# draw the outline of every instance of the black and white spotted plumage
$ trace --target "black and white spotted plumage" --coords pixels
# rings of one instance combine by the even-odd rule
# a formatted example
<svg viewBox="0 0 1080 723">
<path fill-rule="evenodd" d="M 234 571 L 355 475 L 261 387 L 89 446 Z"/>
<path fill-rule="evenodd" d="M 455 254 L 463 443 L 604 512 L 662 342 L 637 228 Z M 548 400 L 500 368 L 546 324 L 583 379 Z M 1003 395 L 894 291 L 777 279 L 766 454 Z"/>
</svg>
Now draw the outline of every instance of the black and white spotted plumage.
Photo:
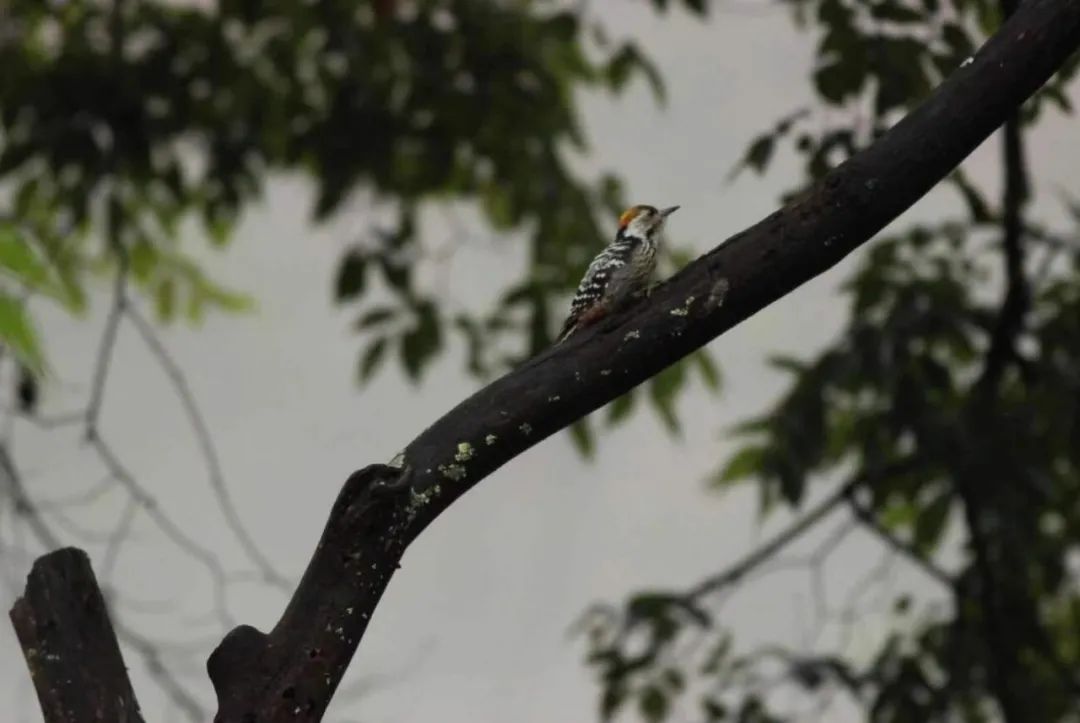
<svg viewBox="0 0 1080 723">
<path fill-rule="evenodd" d="M 631 208 L 620 217 L 619 229 L 613 242 L 600 252 L 590 264 L 571 303 L 570 313 L 557 339 L 560 343 L 575 331 L 596 321 L 643 294 L 647 290 L 656 267 L 657 253 L 664 221 L 677 207 L 659 210 L 652 206 L 640 205 Z"/>
</svg>

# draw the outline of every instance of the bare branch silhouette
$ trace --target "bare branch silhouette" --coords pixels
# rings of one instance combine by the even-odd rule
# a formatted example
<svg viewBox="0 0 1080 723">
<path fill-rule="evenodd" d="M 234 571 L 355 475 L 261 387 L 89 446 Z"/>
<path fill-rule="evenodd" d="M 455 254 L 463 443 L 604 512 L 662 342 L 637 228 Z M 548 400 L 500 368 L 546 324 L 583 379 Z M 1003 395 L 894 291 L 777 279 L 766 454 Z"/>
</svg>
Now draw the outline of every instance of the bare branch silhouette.
<svg viewBox="0 0 1080 723">
<path fill-rule="evenodd" d="M 134 306 L 128 306 L 127 316 L 166 374 L 182 404 L 194 432 L 203 457 L 206 462 L 209 481 L 230 529 L 251 561 L 262 574 L 266 581 L 283 591 L 287 592 L 290 582 L 276 570 L 271 562 L 259 548 L 244 525 L 227 486 L 213 439 L 191 391 L 186 378 L 179 366 L 167 351 L 151 325 Z"/>
</svg>

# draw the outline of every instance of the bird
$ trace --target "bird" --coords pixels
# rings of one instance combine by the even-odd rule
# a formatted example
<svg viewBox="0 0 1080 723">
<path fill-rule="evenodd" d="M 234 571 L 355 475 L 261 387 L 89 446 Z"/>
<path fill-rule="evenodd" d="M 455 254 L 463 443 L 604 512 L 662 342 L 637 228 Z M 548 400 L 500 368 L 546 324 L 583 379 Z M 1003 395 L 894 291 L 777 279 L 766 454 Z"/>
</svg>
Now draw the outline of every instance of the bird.
<svg viewBox="0 0 1080 723">
<path fill-rule="evenodd" d="M 590 263 L 571 302 L 569 315 L 556 339 L 557 345 L 575 332 L 594 323 L 647 293 L 657 260 L 657 251 L 666 219 L 680 206 L 673 206 L 661 209 L 650 205 L 641 204 L 630 207 L 619 216 L 617 235 Z"/>
</svg>

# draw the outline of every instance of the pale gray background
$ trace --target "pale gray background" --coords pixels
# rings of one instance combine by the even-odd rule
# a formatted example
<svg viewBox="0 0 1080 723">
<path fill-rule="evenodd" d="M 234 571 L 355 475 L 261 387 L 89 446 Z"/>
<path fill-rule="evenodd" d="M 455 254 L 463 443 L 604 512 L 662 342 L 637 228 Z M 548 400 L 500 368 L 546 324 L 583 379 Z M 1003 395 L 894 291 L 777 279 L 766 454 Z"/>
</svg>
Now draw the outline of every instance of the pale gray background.
<svg viewBox="0 0 1080 723">
<path fill-rule="evenodd" d="M 616 601 L 642 586 L 687 585 L 733 561 L 785 521 L 784 513 L 759 526 L 754 487 L 711 496 L 702 489 L 705 476 L 733 449 L 722 430 L 773 401 L 782 381 L 762 363 L 774 351 L 809 354 L 831 339 L 844 317 L 835 289 L 851 265 L 845 265 L 750 320 L 712 345 L 726 378 L 720 399 L 695 386 L 678 407 L 686 434 L 673 440 L 649 413 L 603 438 L 595 462 L 583 462 L 564 435 L 548 440 L 501 470 L 460 501 L 407 552 L 343 685 L 357 684 L 361 697 L 341 695 L 326 717 L 332 721 L 594 721 L 597 691 L 582 661 L 583 643 L 568 636 L 568 628 L 591 601 Z M 243 517 L 266 554 L 291 578 L 302 571 L 343 478 L 360 465 L 389 459 L 411 436 L 478 386 L 462 373 L 459 348 L 442 360 L 419 388 L 408 385 L 396 369 L 362 392 L 353 384 L 359 341 L 349 327 L 352 312 L 331 304 L 331 281 L 343 248 L 371 218 L 372 201 L 363 198 L 333 227 L 312 228 L 306 221 L 312 193 L 301 178 L 276 178 L 264 203 L 248 213 L 232 246 L 223 254 L 204 253 L 218 277 L 255 294 L 260 304 L 255 315 L 211 318 L 201 329 L 175 328 L 164 336 L 202 405 Z M 660 21 L 641 3 L 621 3 L 608 22 L 614 31 L 638 37 L 658 60 L 671 94 L 669 108 L 657 110 L 644 86 L 620 100 L 594 95 L 583 102 L 594 152 L 580 163 L 587 172 L 610 167 L 627 179 L 634 201 L 683 205 L 670 224 L 671 235 L 703 251 L 774 209 L 779 190 L 791 186 L 797 166 L 785 158 L 764 181 L 748 175 L 729 186 L 723 180 L 753 135 L 798 104 L 813 100 L 808 81 L 814 38 L 796 32 L 783 9 L 747 1 L 716 12 L 706 25 L 679 15 Z M 205 465 L 163 374 L 128 328 L 121 338 L 103 424 L 126 461 L 163 506 L 233 569 L 244 562 L 209 493 Z M 192 644 L 189 679 L 209 709 L 213 694 L 200 666 L 221 633 L 207 617 L 208 578 L 140 518 L 117 567 L 115 583 L 142 611 L 123 609 L 128 621 L 149 635 Z M 475 214 L 456 208 L 428 213 L 424 231 L 436 247 L 452 238 L 463 242 L 442 278 L 455 304 L 489 305 L 523 260 L 515 246 L 476 232 Z M 810 592 L 805 574 L 791 573 L 760 580 L 724 608 L 742 646 L 766 640 L 797 644 L 808 635 Z M 13 446 L 29 486 L 43 493 L 87 487 L 99 478 L 101 467 L 73 433 L 19 433 Z M 59 374 L 49 393 L 50 408 L 61 411 L 83 400 L 103 317 L 104 297 L 86 322 L 73 322 L 45 309 L 49 354 Z M 1075 123 L 1054 117 L 1030 144 L 1037 185 L 1047 191 L 1074 183 L 1080 162 Z M 0 624 L 0 708 L 10 720 L 41 720 L 11 628 Z M 836 553 L 825 580 L 836 605 L 882 553 L 876 541 L 857 533 Z M 237 619 L 267 629 L 283 608 L 281 594 L 254 584 L 233 588 L 229 609 Z M 135 655 L 127 653 L 136 689 L 147 715 L 158 720 L 165 703 Z M 117 492 L 98 501 L 77 520 L 87 527 L 109 530 L 124 500 Z M 900 222 L 958 210 L 952 194 L 938 190 Z M 29 563 L 10 549 L 4 551 L 5 610 Z M 971 171 L 995 189 L 997 139 L 977 153 Z M 882 618 L 866 615 L 851 650 L 866 653 L 882 630 Z M 932 596 L 925 579 L 899 565 L 897 584 Z M 856 720 L 852 712 L 837 709 L 827 719 Z M 1047 202 L 1039 211 L 1057 220 L 1060 211 Z"/>
</svg>

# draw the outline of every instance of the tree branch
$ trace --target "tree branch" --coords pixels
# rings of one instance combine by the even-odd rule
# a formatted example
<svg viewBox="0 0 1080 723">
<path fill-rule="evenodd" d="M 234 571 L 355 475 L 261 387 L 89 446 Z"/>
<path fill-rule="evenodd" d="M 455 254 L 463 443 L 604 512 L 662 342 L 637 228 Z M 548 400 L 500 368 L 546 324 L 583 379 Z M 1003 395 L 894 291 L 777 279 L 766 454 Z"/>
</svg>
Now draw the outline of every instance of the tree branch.
<svg viewBox="0 0 1080 723">
<path fill-rule="evenodd" d="M 219 699 L 218 721 L 320 719 L 406 546 L 452 502 L 512 458 L 692 352 L 798 286 L 837 264 L 923 195 L 989 135 L 1080 46 L 1080 0 L 1030 0 L 966 66 L 958 69 L 929 99 L 874 144 L 831 172 L 803 198 L 717 247 L 655 291 L 648 303 L 540 355 L 458 405 L 405 448 L 401 469 L 374 465 L 352 476 L 336 502 L 320 544 L 284 616 L 268 635 L 245 626 L 231 631 L 207 664 Z"/>
<path fill-rule="evenodd" d="M 695 603 L 706 596 L 733 585 L 805 533 L 838 508 L 862 481 L 860 477 L 848 481 L 788 527 L 747 554 L 737 562 L 718 573 L 714 574 L 703 580 L 686 593 L 685 598 L 689 601 Z"/>
<path fill-rule="evenodd" d="M 218 697 L 219 711 L 215 721 L 319 720 L 349 662 L 406 544 L 402 531 L 408 529 L 409 514 L 388 491 L 403 477 L 399 470 L 383 465 L 372 465 L 350 476 L 331 511 L 330 519 L 314 555 L 280 621 L 268 636 L 249 626 L 240 626 L 231 631 L 208 659 L 207 668 Z"/>
<path fill-rule="evenodd" d="M 1002 225 L 1006 287 L 1006 293 L 993 330 L 986 364 L 977 386 L 977 394 L 992 394 L 1010 361 L 1016 359 L 1015 342 L 1022 329 L 1025 316 L 1030 304 L 1030 291 L 1024 268 L 1025 262 L 1023 209 L 1029 196 L 1029 183 L 1023 146 L 1022 127 L 1019 108 L 1008 115 L 1003 130 L 1003 154 L 1004 180 L 1002 198 Z M 1016 0 L 1002 0 L 1002 9 L 1007 16 L 1015 11 Z"/>
<path fill-rule="evenodd" d="M 883 544 L 902 555 L 931 578 L 940 583 L 948 589 L 954 589 L 955 581 L 948 573 L 937 566 L 914 546 L 896 536 L 882 525 L 877 519 L 873 510 L 857 498 L 854 489 L 847 497 L 847 502 L 853 514 L 863 526 L 873 533 Z"/>
<path fill-rule="evenodd" d="M 421 433 L 400 455 L 400 470 L 376 465 L 350 478 L 333 509 L 323 537 L 284 616 L 268 635 L 244 626 L 230 633 L 210 658 L 208 669 L 219 699 L 218 721 L 320 719 L 405 548 L 444 510 L 486 476 L 537 443 L 622 394 L 842 260 L 922 196 L 985 139 L 1080 46 L 1080 0 L 1029 0 L 966 66 L 960 68 L 919 107 L 868 148 L 835 169 L 803 197 L 700 258 L 655 291 L 648 302 L 540 355 L 473 395 Z"/>
<path fill-rule="evenodd" d="M 225 481 L 225 477 L 211 433 L 180 367 L 166 349 L 150 323 L 134 305 L 125 306 L 127 317 L 152 354 L 156 358 L 173 387 L 188 418 L 207 467 L 210 484 L 228 526 L 253 564 L 266 582 L 284 591 L 289 589 L 289 581 L 277 571 L 255 542 L 241 519 L 230 491 Z"/>
<path fill-rule="evenodd" d="M 167 693 L 175 705 L 193 721 L 204 719 L 203 713 L 193 697 L 161 663 L 161 652 L 154 643 L 118 622 L 115 628 L 118 638 L 134 648 L 143 658 L 149 673 Z M 40 544 L 46 548 L 57 550 L 63 546 L 61 541 L 44 519 L 38 507 L 30 497 L 6 445 L 0 442 L 0 486 L 7 486 L 9 494 L 20 516 L 24 518 Z"/>
<path fill-rule="evenodd" d="M 957 486 L 970 539 L 976 580 L 974 593 L 981 607 L 979 619 L 989 653 L 986 664 L 992 684 L 992 694 L 999 704 L 1004 721 L 1011 723 L 1042 717 L 1040 696 L 1023 661 L 1022 633 L 1042 630 L 1025 591 L 1013 589 L 1014 583 L 999 576 L 1006 570 L 1022 570 L 1026 561 L 1016 557 L 1016 539 L 996 539 L 1004 534 L 995 519 L 1014 512 L 1003 493 L 999 470 L 988 469 L 979 450 L 972 448 L 967 455 L 976 462 L 957 474 Z M 983 421 L 994 419 L 998 393 L 1009 365 L 1018 359 L 1016 346 L 1031 299 L 1025 268 L 1023 208 L 1029 194 L 1020 112 L 1018 108 L 1009 113 L 1003 128 L 1003 183 L 1001 224 L 1006 291 L 995 321 L 983 369 L 971 393 L 969 428 L 979 430 Z M 1016 15 L 1018 0 L 999 0 L 1004 18 Z M 985 437 L 977 432 L 975 445 L 986 444 Z"/>
<path fill-rule="evenodd" d="M 101 593 L 86 553 L 74 548 L 65 548 L 38 558 L 28 578 L 24 596 L 17 600 L 10 615 L 27 662 L 47 723 L 124 723 L 141 723 L 142 718 Z"/>
</svg>

